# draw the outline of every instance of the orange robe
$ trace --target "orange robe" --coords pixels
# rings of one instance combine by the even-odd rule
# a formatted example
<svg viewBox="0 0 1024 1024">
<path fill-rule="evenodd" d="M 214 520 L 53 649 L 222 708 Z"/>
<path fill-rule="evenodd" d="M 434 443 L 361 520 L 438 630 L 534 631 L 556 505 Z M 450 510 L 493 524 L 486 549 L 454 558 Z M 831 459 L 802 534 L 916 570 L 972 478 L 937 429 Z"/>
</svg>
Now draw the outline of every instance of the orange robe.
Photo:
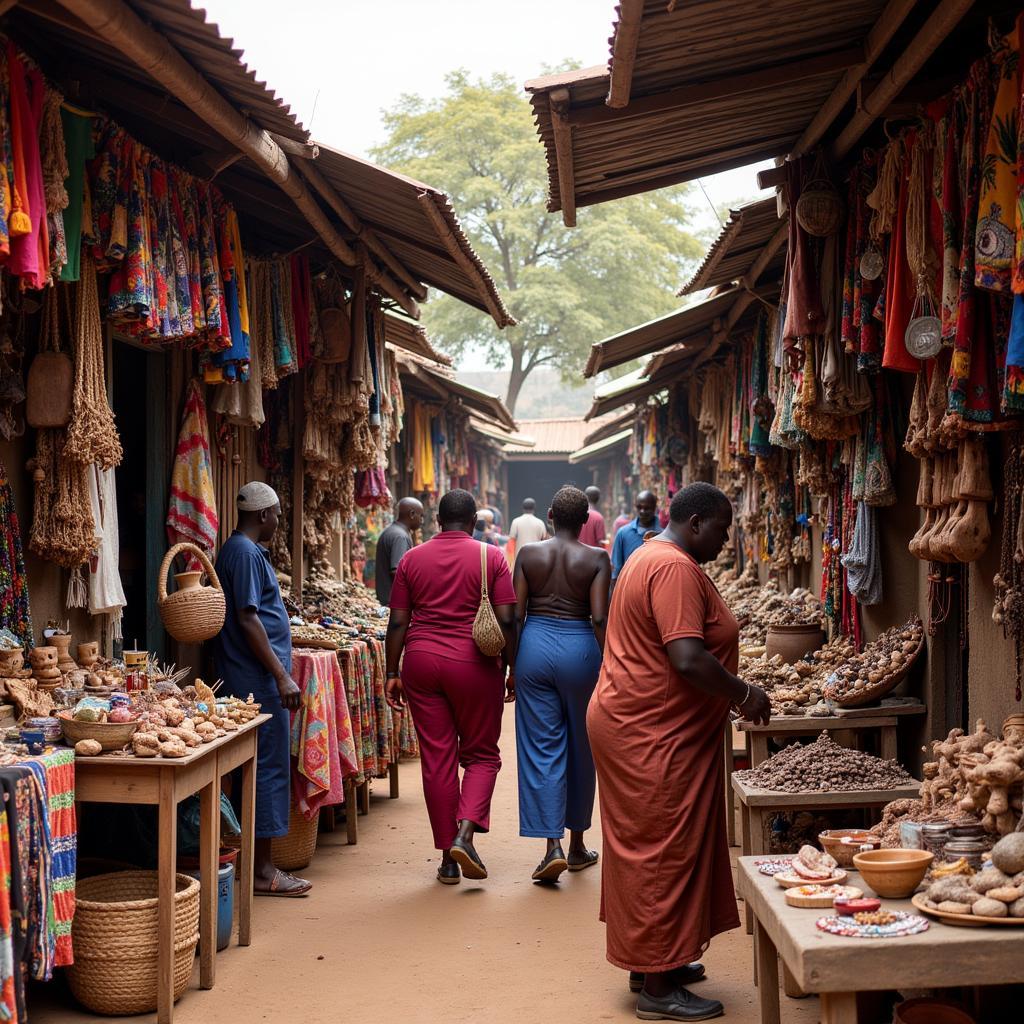
<svg viewBox="0 0 1024 1024">
<path fill-rule="evenodd" d="M 723 792 L 722 738 L 730 703 L 690 686 L 670 665 L 664 645 L 677 638 L 696 637 L 731 673 L 738 670 L 738 626 L 736 620 L 710 580 L 693 559 L 672 543 L 651 540 L 629 558 L 618 578 L 611 605 L 602 670 L 588 713 L 588 728 L 598 776 L 603 836 L 601 918 L 607 925 L 607 959 L 618 967 L 643 972 L 663 972 L 699 959 L 714 935 L 739 926 L 726 832 Z"/>
</svg>

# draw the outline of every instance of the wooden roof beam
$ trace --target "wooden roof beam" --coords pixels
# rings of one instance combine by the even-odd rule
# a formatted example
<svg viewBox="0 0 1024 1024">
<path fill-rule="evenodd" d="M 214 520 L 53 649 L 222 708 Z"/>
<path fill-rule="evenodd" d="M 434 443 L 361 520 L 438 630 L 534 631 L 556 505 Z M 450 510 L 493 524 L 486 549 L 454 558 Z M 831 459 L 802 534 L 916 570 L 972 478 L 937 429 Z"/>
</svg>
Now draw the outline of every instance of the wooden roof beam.
<svg viewBox="0 0 1024 1024">
<path fill-rule="evenodd" d="M 93 34 L 125 55 L 240 151 L 289 196 L 335 257 L 348 267 L 358 266 L 359 257 L 338 232 L 292 167 L 286 154 L 268 133 L 231 105 L 163 36 L 148 25 L 121 0 L 58 0 L 61 6 L 90 28 Z M 410 315 L 418 317 L 418 305 L 395 284 L 395 298 Z M 384 285 L 385 275 L 378 275 L 378 280 Z"/>
<path fill-rule="evenodd" d="M 660 114 L 693 105 L 704 104 L 712 100 L 723 99 L 774 89 L 782 85 L 862 66 L 865 59 L 865 51 L 863 45 L 813 56 L 768 68 L 740 74 L 730 75 L 703 82 L 696 82 L 633 99 L 628 106 L 616 109 L 600 104 L 577 107 L 566 113 L 571 125 L 607 125 L 631 118 Z"/>
<path fill-rule="evenodd" d="M 575 173 L 573 153 L 572 126 L 569 120 L 568 111 L 570 103 L 570 93 L 568 88 L 560 87 L 551 91 L 548 96 L 550 108 L 558 174 L 559 199 L 564 223 L 567 227 L 575 227 L 576 221 Z"/>
<path fill-rule="evenodd" d="M 380 259 L 413 296 L 421 301 L 427 298 L 427 290 L 391 252 L 372 229 L 365 225 L 357 215 L 311 162 L 303 161 L 296 164 L 298 171 L 327 203 L 352 233 L 359 239 L 364 242 L 371 253 Z"/>
<path fill-rule="evenodd" d="M 609 87 L 605 103 L 610 108 L 624 108 L 630 101 L 632 84 L 644 6 L 644 0 L 621 0 L 619 7 L 619 19 L 613 42 L 610 64 Z"/>
<path fill-rule="evenodd" d="M 856 111 L 831 148 L 832 159 L 838 161 L 847 156 L 863 135 L 925 63 L 973 5 L 973 0 L 941 0 L 937 7 L 889 71 Z"/>
</svg>

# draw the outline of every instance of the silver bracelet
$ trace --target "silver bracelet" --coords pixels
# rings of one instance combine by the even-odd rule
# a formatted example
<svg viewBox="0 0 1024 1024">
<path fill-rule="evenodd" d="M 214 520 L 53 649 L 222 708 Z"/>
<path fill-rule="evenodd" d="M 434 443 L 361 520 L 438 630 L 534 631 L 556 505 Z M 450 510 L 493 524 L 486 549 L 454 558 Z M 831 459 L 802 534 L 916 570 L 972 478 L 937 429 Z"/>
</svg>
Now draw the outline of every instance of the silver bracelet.
<svg viewBox="0 0 1024 1024">
<path fill-rule="evenodd" d="M 741 708 L 749 699 L 751 692 L 751 687 L 749 683 L 743 682 L 746 687 L 746 692 L 743 700 L 737 705 Z"/>
</svg>

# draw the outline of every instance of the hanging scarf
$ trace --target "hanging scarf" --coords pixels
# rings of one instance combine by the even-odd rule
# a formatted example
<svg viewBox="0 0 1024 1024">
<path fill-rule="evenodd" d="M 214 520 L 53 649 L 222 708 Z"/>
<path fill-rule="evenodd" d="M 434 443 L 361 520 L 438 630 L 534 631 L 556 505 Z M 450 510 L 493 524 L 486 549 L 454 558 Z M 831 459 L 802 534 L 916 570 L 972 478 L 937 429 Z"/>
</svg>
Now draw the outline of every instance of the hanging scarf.
<svg viewBox="0 0 1024 1024">
<path fill-rule="evenodd" d="M 19 521 L 6 468 L 0 462 L 0 625 L 15 634 L 28 647 L 33 646 L 33 635 L 29 604 L 28 583 L 24 561 Z"/>
<path fill-rule="evenodd" d="M 119 573 L 119 534 L 114 469 L 102 469 L 95 465 L 90 468 L 88 476 L 90 502 L 97 540 L 96 556 L 90 563 L 88 586 L 88 610 L 90 615 L 104 615 L 110 618 L 114 639 L 121 637 L 120 624 L 126 600 Z"/>
<path fill-rule="evenodd" d="M 168 539 L 172 545 L 182 541 L 190 541 L 212 555 L 216 542 L 219 524 L 210 456 L 210 442 L 206 410 L 198 380 L 191 379 L 188 386 L 181 427 L 177 444 L 171 482 L 170 502 L 166 523 Z"/>
</svg>

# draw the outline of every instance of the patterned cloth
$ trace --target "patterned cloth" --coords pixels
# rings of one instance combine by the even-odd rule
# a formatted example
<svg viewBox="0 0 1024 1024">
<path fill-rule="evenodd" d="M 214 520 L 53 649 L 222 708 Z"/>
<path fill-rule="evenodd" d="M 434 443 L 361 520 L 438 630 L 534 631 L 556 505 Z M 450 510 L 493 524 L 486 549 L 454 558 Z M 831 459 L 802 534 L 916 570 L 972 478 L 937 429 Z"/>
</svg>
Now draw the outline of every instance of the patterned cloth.
<svg viewBox="0 0 1024 1024">
<path fill-rule="evenodd" d="M 358 772 L 344 679 L 337 656 L 329 651 L 297 649 L 293 651 L 292 675 L 303 694 L 300 709 L 292 714 L 291 754 L 294 759 L 293 788 L 296 804 L 305 816 L 310 819 L 324 806 L 344 803 L 344 779 Z"/>
<path fill-rule="evenodd" d="M 169 542 L 191 541 L 211 554 L 214 548 L 219 524 L 210 453 L 209 433 L 206 409 L 198 381 L 192 378 L 188 385 L 182 422 L 177 445 L 171 483 L 170 502 L 166 523 Z"/>
<path fill-rule="evenodd" d="M 14 498 L 5 466 L 0 462 L 0 626 L 6 627 L 29 647 L 34 645 L 29 603 L 28 584 L 24 561 L 19 521 L 15 506 Z"/>
<path fill-rule="evenodd" d="M 5 810 L 0 809 L 0 1020 L 17 1022 L 16 973 L 20 971 L 20 966 L 15 963 L 12 934 L 11 903 L 11 857 L 7 815 Z"/>
</svg>

